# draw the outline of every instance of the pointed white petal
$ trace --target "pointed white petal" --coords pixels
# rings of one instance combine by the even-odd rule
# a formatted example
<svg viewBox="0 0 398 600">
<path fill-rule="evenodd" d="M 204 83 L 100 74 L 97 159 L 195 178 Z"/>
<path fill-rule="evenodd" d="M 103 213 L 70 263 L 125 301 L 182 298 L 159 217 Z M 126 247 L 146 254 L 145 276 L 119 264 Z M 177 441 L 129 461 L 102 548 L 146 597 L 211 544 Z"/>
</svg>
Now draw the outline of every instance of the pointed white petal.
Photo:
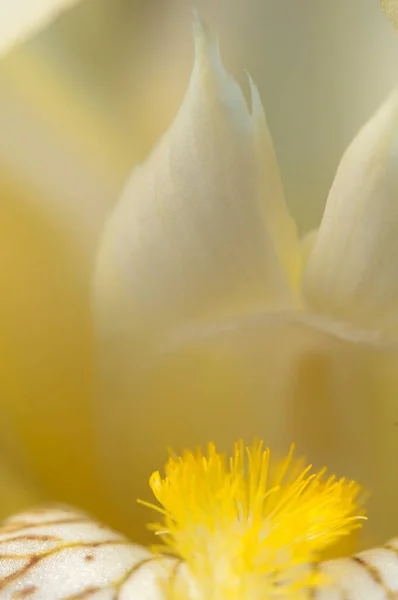
<svg viewBox="0 0 398 600">
<path fill-rule="evenodd" d="M 196 22 L 195 33 L 196 59 L 188 91 L 176 118 L 145 164 L 134 171 L 121 200 L 110 220 L 101 248 L 97 278 L 97 302 L 114 328 L 117 317 L 133 327 L 134 331 L 171 328 L 181 321 L 244 310 L 254 307 L 291 302 L 290 290 L 264 222 L 262 179 L 259 174 L 258 142 L 250 115 L 240 88 L 223 69 L 216 42 L 204 26 Z M 271 180 L 276 179 L 274 160 L 266 166 Z"/>
<path fill-rule="evenodd" d="M 368 327 L 392 331 L 396 331 L 398 327 L 398 102 L 398 91 L 395 91 L 369 122 L 361 130 L 344 155 L 331 190 L 318 235 L 307 264 L 304 289 L 309 304 L 318 311 Z"/>
<path fill-rule="evenodd" d="M 76 4 L 79 0 L 0 0 L 0 53 L 7 51 L 12 45 L 20 41 L 25 37 L 47 24 L 64 10 Z"/>
</svg>

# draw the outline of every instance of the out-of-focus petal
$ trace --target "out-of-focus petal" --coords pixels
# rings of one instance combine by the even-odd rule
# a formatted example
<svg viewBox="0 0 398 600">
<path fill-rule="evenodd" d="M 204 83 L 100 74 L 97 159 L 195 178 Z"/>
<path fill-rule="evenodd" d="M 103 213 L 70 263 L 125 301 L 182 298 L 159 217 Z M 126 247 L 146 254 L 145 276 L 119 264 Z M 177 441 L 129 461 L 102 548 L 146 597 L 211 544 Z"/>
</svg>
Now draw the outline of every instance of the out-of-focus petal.
<svg viewBox="0 0 398 600">
<path fill-rule="evenodd" d="M 115 125 L 79 85 L 73 86 L 73 77 L 59 69 L 31 43 L 15 49 L 2 60 L 0 66 L 0 166 L 1 217 L 0 222 L 0 287 L 2 295 L 0 315 L 0 436 L 10 453 L 17 447 L 21 461 L 37 480 L 47 497 L 64 500 L 103 514 L 100 503 L 106 504 L 105 495 L 96 488 L 96 452 L 92 414 L 94 346 L 90 299 L 94 253 L 107 211 L 119 194 L 126 173 L 121 158 L 126 152 Z"/>
<path fill-rule="evenodd" d="M 252 119 L 239 86 L 223 69 L 216 42 L 204 26 L 197 22 L 195 29 L 196 60 L 188 90 L 177 117 L 146 163 L 135 170 L 106 229 L 99 259 L 96 293 L 101 328 L 131 328 L 136 335 L 173 328 L 181 322 L 263 306 L 285 305 L 292 303 L 292 294 L 267 227 L 263 192 L 264 174 L 259 173 L 259 136 L 263 142 L 263 133 L 256 130 L 259 121 L 263 124 L 258 102 L 255 98 L 256 115 Z M 264 169 L 268 169 L 271 182 L 277 181 L 276 187 L 268 184 L 267 194 L 276 193 L 279 201 L 280 190 L 275 161 L 272 156 Z"/>
<path fill-rule="evenodd" d="M 397 264 L 398 244 L 398 92 L 396 90 L 375 115 L 363 128 L 351 144 L 343 157 L 330 193 L 318 235 L 307 264 L 304 277 L 304 292 L 309 305 L 319 312 L 366 327 L 396 332 L 398 327 L 398 269 Z"/>
<path fill-rule="evenodd" d="M 3 133 L 0 142 L 0 169 L 24 181 L 26 187 L 32 187 L 35 191 L 31 200 L 27 197 L 26 202 L 61 226 L 67 235 L 72 235 L 76 244 L 82 247 L 84 262 L 88 250 L 90 263 L 106 216 L 114 201 L 118 197 L 128 170 L 127 160 L 122 158 L 129 152 L 122 139 L 120 123 L 110 120 L 109 115 L 90 99 L 86 91 L 69 76 L 56 69 L 50 59 L 40 54 L 31 47 L 25 46 L 16 49 L 0 62 L 0 127 Z"/>
<path fill-rule="evenodd" d="M 138 600 L 161 600 L 163 596 L 159 578 L 170 572 L 170 559 L 152 555 L 144 548 L 130 543 L 123 536 L 92 520 L 84 514 L 65 508 L 46 509 L 42 508 L 10 517 L 0 529 L 0 599 L 37 597 L 41 600 L 61 600 L 86 597 L 110 600 L 116 598 Z"/>
<path fill-rule="evenodd" d="M 398 1 L 396 0 L 381 0 L 381 4 L 383 9 L 396 28 L 398 28 Z"/>
<path fill-rule="evenodd" d="M 0 9 L 0 53 L 8 50 L 11 46 L 36 30 L 43 27 L 67 8 L 75 4 L 80 0 L 1 0 Z"/>
<path fill-rule="evenodd" d="M 9 456 L 4 451 L 4 447 L 2 447 L 0 455 L 0 480 L 1 484 L 0 497 L 0 519 L 3 519 L 16 511 L 24 509 L 33 504 L 43 500 L 44 496 L 32 480 L 27 472 L 14 462 L 10 460 Z"/>
<path fill-rule="evenodd" d="M 27 473 L 31 472 L 41 487 L 50 497 L 67 501 L 95 510 L 101 496 L 95 489 L 95 452 L 91 406 L 93 391 L 93 344 L 91 327 L 89 270 L 82 252 L 73 237 L 67 236 L 57 221 L 49 219 L 38 209 L 34 190 L 24 188 L 20 181 L 11 181 L 0 169 L 1 197 L 0 242 L 1 266 L 0 271 L 0 287 L 2 294 L 0 317 L 0 438 L 11 454 L 16 448 Z"/>
</svg>

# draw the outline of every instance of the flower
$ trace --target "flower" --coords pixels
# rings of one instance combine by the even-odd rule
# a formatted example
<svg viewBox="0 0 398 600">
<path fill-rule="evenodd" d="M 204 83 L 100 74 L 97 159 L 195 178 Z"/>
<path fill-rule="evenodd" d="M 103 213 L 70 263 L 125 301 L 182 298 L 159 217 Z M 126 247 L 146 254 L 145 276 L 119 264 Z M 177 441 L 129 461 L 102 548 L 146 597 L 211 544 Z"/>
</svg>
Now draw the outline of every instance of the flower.
<svg viewBox="0 0 398 600">
<path fill-rule="evenodd" d="M 191 281 L 197 297 L 178 314 L 179 306 L 175 301 L 175 320 L 166 325 L 173 334 L 163 332 L 162 314 L 156 311 L 135 330 L 130 291 L 125 294 L 122 276 L 120 298 L 109 298 L 106 283 L 103 299 L 97 288 L 98 323 L 105 362 L 103 396 L 103 428 L 100 437 L 96 429 L 98 415 L 92 413 L 94 341 L 91 334 L 90 285 L 92 270 L 91 261 L 103 217 L 115 198 L 126 167 L 132 162 L 131 146 L 114 141 L 116 118 L 107 121 L 97 103 L 83 104 L 82 82 L 73 81 L 78 93 L 72 95 L 57 69 L 66 59 L 54 52 L 49 63 L 42 60 L 42 37 L 29 47 L 16 48 L 2 60 L 0 83 L 3 121 L 1 182 L 3 199 L 0 244 L 11 268 L 1 269 L 1 286 L 5 293 L 0 319 L 3 354 L 1 378 L 2 430 L 0 467 L 4 490 L 1 500 L 3 514 L 42 497 L 63 498 L 94 509 L 125 529 L 137 527 L 138 519 L 131 508 L 131 488 L 139 489 L 151 464 L 156 466 L 166 437 L 177 446 L 208 440 L 205 428 L 212 428 L 218 445 L 225 448 L 234 436 L 268 428 L 282 451 L 296 437 L 302 450 L 320 449 L 316 456 L 321 465 L 330 452 L 340 474 L 349 455 L 352 473 L 363 471 L 366 485 L 377 492 L 376 500 L 387 507 L 394 497 L 386 487 L 395 485 L 384 456 L 395 449 L 390 434 L 390 413 L 378 416 L 370 403 L 355 412 L 353 432 L 362 441 L 371 427 L 387 432 L 381 448 L 352 444 L 345 434 L 338 452 L 330 442 L 328 452 L 322 452 L 326 430 L 318 411 L 329 397 L 340 398 L 342 412 L 346 407 L 346 382 L 357 372 L 364 373 L 363 363 L 370 372 L 362 385 L 366 399 L 394 372 L 394 360 L 375 347 L 357 352 L 325 337 L 327 360 L 320 356 L 318 343 L 304 327 L 292 335 L 288 323 L 281 345 L 273 336 L 271 350 L 261 344 L 255 349 L 248 333 L 237 352 L 235 343 L 218 347 L 213 337 L 207 347 L 206 335 L 221 319 L 247 315 L 247 299 L 251 294 L 262 301 L 265 294 L 271 306 L 289 306 L 294 295 L 293 321 L 301 310 L 301 270 L 314 238 L 308 238 L 304 245 L 293 232 L 292 253 L 278 235 L 296 228 L 281 203 L 270 204 L 262 217 L 277 225 L 264 240 L 255 213 L 237 214 L 229 239 L 236 233 L 248 239 L 244 252 L 235 251 L 235 266 L 248 275 L 248 287 L 236 279 L 229 260 L 215 236 L 214 266 L 225 267 L 232 305 L 223 306 L 227 296 L 222 277 L 211 281 L 220 303 L 208 304 L 192 326 L 205 335 L 202 348 L 189 341 L 192 332 L 179 322 L 209 287 L 206 278 Z M 287 348 L 295 386 L 302 388 L 305 402 L 283 412 L 279 399 L 292 397 L 285 393 L 286 371 L 276 369 L 266 396 L 278 400 L 276 407 L 269 405 L 268 423 L 260 424 L 266 405 L 261 387 L 267 370 L 258 361 L 263 356 L 271 356 L 270 373 Z M 251 143 L 243 117 L 239 132 L 246 181 L 231 178 L 248 197 L 257 189 L 249 174 L 263 178 L 262 165 L 254 166 L 245 153 Z M 226 113 L 218 112 L 226 140 L 230 140 L 232 173 L 240 168 L 233 155 L 238 144 L 228 135 L 231 112 L 228 98 L 224 95 Z M 137 428 L 130 412 L 139 393 L 141 403 L 148 402 L 148 422 Z M 258 287 L 257 270 L 269 266 L 273 281 L 281 284 L 280 290 Z M 265 132 L 259 95 L 252 84 L 260 144 Z M 104 464 L 112 474 L 114 509 L 104 490 Z M 218 74 L 243 109 L 236 86 L 220 67 Z M 349 430 L 352 423 L 332 409 L 326 418 Z M 25 36 L 22 20 L 5 22 L 8 33 Z M 279 269 L 279 261 L 297 287 L 293 295 Z M 110 320 L 102 312 L 109 299 L 119 319 Z M 254 249 L 257 243 L 266 244 L 271 253 L 262 260 Z M 27 15 L 27 24 L 39 25 L 39 12 L 32 23 L 29 12 L 9 12 L 9 16 Z M 132 388 L 124 379 L 124 361 L 136 380 Z M 259 183 L 281 190 L 279 177 Z M 182 402 L 177 389 L 189 394 L 195 388 L 189 403 Z M 266 157 L 274 162 L 272 144 L 267 136 Z M 390 530 L 394 522 L 386 509 L 385 528 Z M 62 37 L 62 23 L 47 35 Z M 187 431 L 180 435 L 178 419 L 186 421 Z M 307 403 L 318 394 L 322 401 L 310 408 Z M 334 370 L 328 357 L 331 350 L 338 367 Z M 359 398 L 356 376 L 352 402 Z M 220 227 L 228 213 L 218 210 Z M 193 224 L 192 241 L 202 234 Z M 378 536 L 383 534 L 382 526 L 375 520 Z M 341 368 L 344 350 L 347 364 L 346 370 Z M 167 322 L 168 298 L 166 294 L 164 308 Z M 382 392 L 386 403 L 392 389 Z M 221 198 L 228 207 L 228 197 L 222 192 Z M 167 275 L 160 267 L 155 277 Z M 10 48 L 10 37 L 1 48 Z M 212 222 L 213 212 L 203 215 Z M 216 151 L 210 154 L 218 166 Z M 374 474 L 368 465 L 378 465 Z M 188 335 L 187 344 L 178 337 Z M 277 260 L 272 259 L 275 244 Z"/>
<path fill-rule="evenodd" d="M 325 481 L 325 471 L 310 475 L 311 466 L 304 469 L 292 462 L 292 452 L 277 468 L 270 460 L 270 451 L 257 442 L 247 449 L 241 440 L 235 447 L 234 453 L 229 462 L 210 444 L 207 454 L 186 452 L 181 458 L 170 458 L 165 468 L 166 475 L 163 479 L 157 471 L 150 478 L 151 489 L 161 506 L 152 505 L 164 518 L 164 522 L 153 524 L 152 529 L 164 542 L 164 553 L 170 552 L 186 564 L 200 598 L 251 599 L 279 595 L 287 598 L 306 597 L 309 587 L 322 586 L 323 580 L 312 566 L 322 550 L 333 544 L 339 537 L 347 535 L 359 525 L 360 516 L 355 515 L 357 496 L 360 488 L 353 482 L 337 481 L 332 476 Z M 190 594 L 183 580 L 180 590 L 174 590 L 171 581 L 170 597 L 187 598 Z"/>
<path fill-rule="evenodd" d="M 325 472 L 310 475 L 310 469 L 292 461 L 292 453 L 278 466 L 272 463 L 269 452 L 260 441 L 247 448 L 240 441 L 228 463 L 210 443 L 207 454 L 186 452 L 183 457 L 169 458 L 164 479 L 156 471 L 149 481 L 157 499 L 164 507 L 148 504 L 162 515 L 164 522 L 151 527 L 166 543 L 166 552 L 153 551 L 131 544 L 126 538 L 91 520 L 86 515 L 67 508 L 39 509 L 9 518 L 0 529 L 0 598 L 23 597 L 33 594 L 43 599 L 59 600 L 97 596 L 105 600 L 117 597 L 144 600 L 178 599 L 195 600 L 272 599 L 305 600 L 311 598 L 326 600 L 355 597 L 371 600 L 389 598 L 398 590 L 397 539 L 381 549 L 375 549 L 343 559 L 320 560 L 320 551 L 359 525 L 357 499 L 359 488 L 355 483 L 325 477 Z"/>
<path fill-rule="evenodd" d="M 285 205 L 281 180 L 257 88 L 250 79 L 251 111 L 240 88 L 222 66 L 216 38 L 199 20 L 195 26 L 196 59 L 188 90 L 175 120 L 145 163 L 134 171 L 105 229 L 96 276 L 96 317 L 102 348 L 102 375 L 103 437 L 106 441 L 109 482 L 120 508 L 134 517 L 129 498 L 142 493 L 138 479 L 143 479 L 142 470 L 152 468 L 171 439 L 178 450 L 193 443 L 201 445 L 210 437 L 224 450 L 238 436 L 263 436 L 278 453 L 285 453 L 294 439 L 301 454 L 314 456 L 317 468 L 327 463 L 333 471 L 362 481 L 370 493 L 370 538 L 380 543 L 396 525 L 397 478 L 390 462 L 398 451 L 397 311 L 398 282 L 396 268 L 398 215 L 396 153 L 398 122 L 398 94 L 395 90 L 349 146 L 340 163 L 319 229 L 302 240 Z M 126 479 L 126 472 L 140 474 L 135 481 Z M 113 469 L 118 460 L 124 469 Z"/>
</svg>

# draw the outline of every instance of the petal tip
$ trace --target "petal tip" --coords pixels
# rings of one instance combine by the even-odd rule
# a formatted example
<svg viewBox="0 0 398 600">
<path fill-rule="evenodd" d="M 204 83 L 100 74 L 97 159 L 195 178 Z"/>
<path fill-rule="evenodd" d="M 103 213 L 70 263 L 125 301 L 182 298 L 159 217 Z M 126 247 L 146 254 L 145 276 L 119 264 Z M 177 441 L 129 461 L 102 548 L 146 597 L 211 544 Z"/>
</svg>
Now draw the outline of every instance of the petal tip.
<svg viewBox="0 0 398 600">
<path fill-rule="evenodd" d="M 193 26 L 194 40 L 195 54 L 197 61 L 204 61 L 212 63 L 216 60 L 218 62 L 220 61 L 218 36 L 206 21 L 204 21 L 197 10 L 194 10 L 194 17 Z"/>
</svg>

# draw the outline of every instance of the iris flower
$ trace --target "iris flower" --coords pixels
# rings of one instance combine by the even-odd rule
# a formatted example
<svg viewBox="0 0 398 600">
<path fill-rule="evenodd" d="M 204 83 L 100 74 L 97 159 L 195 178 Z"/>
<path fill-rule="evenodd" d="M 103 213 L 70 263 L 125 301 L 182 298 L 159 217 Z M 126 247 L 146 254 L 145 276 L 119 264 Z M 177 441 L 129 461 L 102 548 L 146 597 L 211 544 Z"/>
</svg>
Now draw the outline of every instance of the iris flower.
<svg viewBox="0 0 398 600">
<path fill-rule="evenodd" d="M 182 457 L 170 457 L 163 476 L 158 472 L 153 473 L 149 483 L 159 504 L 144 503 L 160 513 L 160 521 L 150 527 L 160 539 L 160 547 L 150 550 L 134 544 L 105 526 L 89 519 L 86 514 L 62 507 L 32 510 L 9 518 L 0 530 L 0 598 L 36 597 L 45 600 L 67 600 L 91 597 L 105 600 L 119 598 L 143 600 L 270 600 L 274 598 L 289 600 L 362 598 L 368 600 L 393 598 L 398 588 L 397 540 L 392 540 L 382 548 L 365 551 L 348 558 L 320 560 L 322 551 L 357 528 L 364 517 L 358 506 L 360 490 L 358 484 L 326 476 L 324 469 L 317 474 L 293 459 L 292 452 L 278 466 L 260 441 L 247 448 L 239 441 L 229 461 L 211 443 L 206 454 L 186 452 Z"/>
<path fill-rule="evenodd" d="M 249 100 L 223 67 L 213 33 L 196 24 L 196 59 L 188 89 L 176 118 L 144 164 L 135 169 L 106 226 L 100 248 L 95 281 L 95 310 L 100 342 L 102 437 L 107 443 L 101 463 L 107 469 L 109 487 L 122 512 L 135 515 L 129 499 L 144 492 L 145 473 L 155 470 L 170 439 L 177 450 L 213 441 L 226 452 L 235 439 L 261 436 L 274 451 L 284 455 L 294 440 L 300 455 L 310 456 L 318 469 L 326 464 L 333 472 L 359 480 L 370 492 L 368 534 L 371 542 L 383 543 L 397 519 L 398 482 L 392 460 L 398 454 L 398 358 L 396 345 L 398 285 L 396 270 L 398 213 L 397 208 L 396 144 L 398 129 L 398 92 L 394 90 L 371 119 L 360 130 L 341 159 L 319 228 L 301 238 L 285 203 L 281 179 L 258 90 L 248 76 Z M 135 481 L 125 476 L 129 471 L 137 474 Z"/>
<path fill-rule="evenodd" d="M 376 540 L 395 525 L 396 477 L 389 461 L 396 451 L 396 299 L 395 256 L 397 252 L 395 196 L 398 190 L 395 173 L 398 97 L 395 91 L 353 141 L 341 161 L 319 229 L 301 240 L 285 205 L 280 175 L 257 88 L 249 77 L 250 109 L 241 90 L 223 68 L 215 37 L 197 20 L 195 28 L 195 63 L 187 93 L 174 122 L 143 165 L 135 170 L 109 220 L 101 243 L 94 285 L 95 320 L 99 338 L 100 395 L 103 399 L 102 437 L 110 441 L 100 464 L 108 464 L 109 491 L 116 508 L 127 511 L 150 469 L 170 440 L 178 447 L 214 438 L 222 447 L 231 443 L 231 436 L 261 434 L 281 454 L 295 438 L 299 449 L 339 473 L 360 479 L 372 492 L 369 537 Z M 267 487 L 269 453 L 259 444 L 248 451 L 247 467 L 242 444 L 236 447 L 229 471 L 212 445 L 207 457 L 186 453 L 181 460 L 169 459 L 166 479 L 155 473 L 150 485 L 164 510 L 165 522 L 154 526 L 176 558 L 165 559 L 126 542 L 123 538 L 66 509 L 41 510 L 12 518 L 3 526 L 0 592 L 4 598 L 41 594 L 40 585 L 44 580 L 46 597 L 123 596 L 149 597 L 223 598 L 284 596 L 302 598 L 316 585 L 315 597 L 332 598 L 348 589 L 370 597 L 390 597 L 397 589 L 396 542 L 342 562 L 318 563 L 318 553 L 332 540 L 351 531 L 361 515 L 354 513 L 358 487 L 343 480 L 323 479 L 323 471 L 307 479 L 308 471 L 295 469 L 285 488 L 277 471 L 277 484 Z M 87 442 L 87 456 L 77 456 L 75 483 L 96 491 L 96 451 Z M 78 412 L 76 426 L 91 435 L 90 415 Z M 10 12 L 15 32 L 3 47 L 25 32 L 25 26 Z M 313 528 L 302 525 L 310 513 L 314 515 Z M 282 523 L 281 537 L 270 535 Z M 253 551 L 259 538 L 267 543 Z"/>
</svg>

